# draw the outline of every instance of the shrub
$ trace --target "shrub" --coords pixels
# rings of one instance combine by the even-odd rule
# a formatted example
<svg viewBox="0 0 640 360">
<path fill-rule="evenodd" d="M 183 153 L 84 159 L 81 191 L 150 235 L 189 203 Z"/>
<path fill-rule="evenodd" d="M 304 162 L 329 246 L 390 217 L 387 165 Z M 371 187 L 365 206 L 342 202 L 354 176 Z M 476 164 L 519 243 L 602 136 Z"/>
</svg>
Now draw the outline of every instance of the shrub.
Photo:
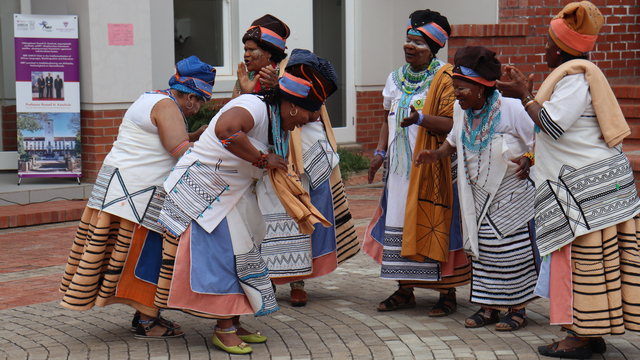
<svg viewBox="0 0 640 360">
<path fill-rule="evenodd" d="M 337 152 L 340 158 L 339 164 L 342 176 L 342 180 L 346 181 L 352 173 L 362 171 L 369 168 L 370 160 L 369 158 L 363 155 L 361 151 L 356 152 L 343 148 L 339 147 Z"/>
</svg>

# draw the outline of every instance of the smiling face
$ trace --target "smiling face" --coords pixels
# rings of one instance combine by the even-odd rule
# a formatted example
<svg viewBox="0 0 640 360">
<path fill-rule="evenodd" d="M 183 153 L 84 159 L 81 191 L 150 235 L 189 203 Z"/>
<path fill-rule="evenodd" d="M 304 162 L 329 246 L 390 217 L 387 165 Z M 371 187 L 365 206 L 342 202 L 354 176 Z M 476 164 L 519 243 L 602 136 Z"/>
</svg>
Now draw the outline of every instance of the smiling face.
<svg viewBox="0 0 640 360">
<path fill-rule="evenodd" d="M 405 43 L 403 47 L 405 54 L 405 61 L 413 67 L 421 67 L 425 65 L 429 64 L 433 56 L 426 42 L 422 36 L 407 34 Z"/>
<path fill-rule="evenodd" d="M 545 60 L 549 68 L 555 68 L 562 64 L 562 55 L 557 53 L 561 50 L 553 40 L 550 35 L 548 35 L 546 44 L 545 49 Z"/>
<path fill-rule="evenodd" d="M 460 105 L 463 110 L 470 109 L 479 110 L 483 107 L 486 100 L 483 93 L 484 91 L 484 86 L 465 81 L 455 77 L 453 79 L 453 84 L 454 94 Z"/>
<path fill-rule="evenodd" d="M 313 112 L 305 109 L 299 106 L 294 105 L 289 101 L 283 98 L 281 105 L 281 129 L 289 131 L 294 130 L 295 128 L 303 126 L 310 122 L 316 121 L 320 116 L 320 110 Z M 293 112 L 294 116 L 291 115 Z"/>
<path fill-rule="evenodd" d="M 268 52 L 260 48 L 256 42 L 252 40 L 247 40 L 244 45 L 244 61 L 248 71 L 258 72 L 264 67 L 268 67 L 271 63 L 271 54 Z"/>
</svg>

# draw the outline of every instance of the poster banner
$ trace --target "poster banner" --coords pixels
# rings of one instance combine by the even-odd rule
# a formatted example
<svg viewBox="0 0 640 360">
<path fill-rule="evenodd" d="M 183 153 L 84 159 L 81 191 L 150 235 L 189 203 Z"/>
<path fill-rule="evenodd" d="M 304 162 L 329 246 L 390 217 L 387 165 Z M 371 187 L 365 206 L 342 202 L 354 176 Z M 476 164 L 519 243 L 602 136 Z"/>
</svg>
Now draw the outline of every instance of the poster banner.
<svg viewBox="0 0 640 360">
<path fill-rule="evenodd" d="M 20 181 L 23 177 L 75 177 L 79 179 L 82 175 L 81 152 L 78 28 L 77 15 L 32 15 L 14 14 L 14 30 L 16 73 L 16 96 L 18 151 L 19 158 L 18 173 Z"/>
</svg>

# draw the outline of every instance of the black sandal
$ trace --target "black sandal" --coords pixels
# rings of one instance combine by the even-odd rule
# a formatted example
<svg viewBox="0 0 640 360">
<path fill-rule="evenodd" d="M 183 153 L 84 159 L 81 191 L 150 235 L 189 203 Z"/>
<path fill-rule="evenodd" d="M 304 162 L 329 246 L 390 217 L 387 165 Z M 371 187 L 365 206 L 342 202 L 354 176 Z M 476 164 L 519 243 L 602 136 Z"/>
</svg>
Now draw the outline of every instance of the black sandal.
<svg viewBox="0 0 640 360">
<path fill-rule="evenodd" d="M 134 338 L 138 339 L 159 340 L 169 338 L 173 338 L 185 336 L 183 332 L 178 332 L 178 330 L 174 328 L 168 327 L 165 332 L 161 335 L 157 335 L 153 336 L 147 335 L 147 332 L 154 328 L 155 326 L 159 325 L 165 327 L 158 318 L 149 321 L 140 320 L 135 333 Z M 150 324 L 145 325 L 148 321 Z"/>
<path fill-rule="evenodd" d="M 488 318 L 484 316 L 486 309 L 480 308 L 475 314 L 465 320 L 465 326 L 465 327 L 470 328 L 476 328 L 483 327 L 490 324 L 494 324 L 499 322 L 499 311 L 496 310 L 492 310 L 491 317 Z M 466 320 L 473 320 L 475 324 L 467 324 Z"/>
<path fill-rule="evenodd" d="M 181 325 L 173 322 L 160 316 L 158 317 L 159 323 L 160 325 L 166 328 L 172 328 L 177 330 L 181 328 Z M 130 330 L 135 333 L 140 320 L 140 312 L 136 311 L 132 320 Z"/>
<path fill-rule="evenodd" d="M 503 323 L 509 326 L 507 327 L 498 327 L 496 323 L 496 331 L 513 331 L 518 330 L 526 325 L 528 319 L 521 314 L 517 312 L 510 312 L 498 323 Z M 522 322 L 517 321 L 516 319 L 522 319 Z"/>
<path fill-rule="evenodd" d="M 410 295 L 402 293 L 399 288 L 399 290 L 395 291 L 391 296 L 379 304 L 377 308 L 378 311 L 391 311 L 399 309 L 403 309 L 414 308 L 416 305 L 415 297 L 412 291 Z M 399 297 L 405 300 L 402 304 L 395 297 Z"/>
<path fill-rule="evenodd" d="M 453 299 L 445 296 L 441 296 L 438 301 L 431 310 L 428 314 L 429 317 L 442 317 L 450 315 L 457 310 L 457 302 L 455 296 Z M 434 312 L 434 310 L 439 310 L 442 312 Z"/>
</svg>

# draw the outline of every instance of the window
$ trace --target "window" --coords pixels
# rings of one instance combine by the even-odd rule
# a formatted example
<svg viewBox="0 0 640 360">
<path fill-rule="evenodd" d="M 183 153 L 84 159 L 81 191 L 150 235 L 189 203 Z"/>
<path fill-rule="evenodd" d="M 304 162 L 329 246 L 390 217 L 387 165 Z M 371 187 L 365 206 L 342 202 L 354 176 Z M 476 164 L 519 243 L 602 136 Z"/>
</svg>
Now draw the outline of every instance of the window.
<svg viewBox="0 0 640 360">
<path fill-rule="evenodd" d="M 230 20 L 231 16 L 229 0 L 174 0 L 174 12 L 175 58 L 176 63 L 181 60 L 190 56 L 195 55 L 203 61 L 216 67 L 218 75 L 232 75 L 231 27 Z"/>
</svg>

